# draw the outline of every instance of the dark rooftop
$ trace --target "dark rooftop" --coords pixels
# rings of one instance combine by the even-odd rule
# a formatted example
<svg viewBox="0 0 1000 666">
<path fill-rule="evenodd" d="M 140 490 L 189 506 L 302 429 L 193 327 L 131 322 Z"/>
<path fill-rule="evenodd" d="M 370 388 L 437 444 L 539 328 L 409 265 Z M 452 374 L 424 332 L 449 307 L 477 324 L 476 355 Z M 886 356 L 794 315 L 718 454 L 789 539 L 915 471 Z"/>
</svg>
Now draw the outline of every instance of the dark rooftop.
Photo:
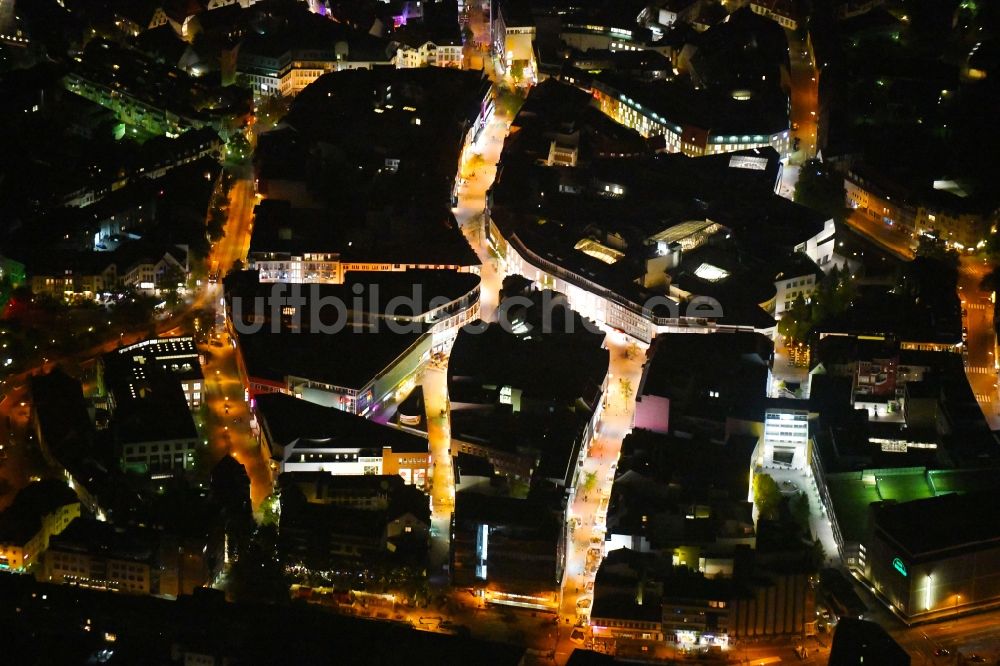
<svg viewBox="0 0 1000 666">
<path fill-rule="evenodd" d="M 321 334 L 288 331 L 272 332 L 269 327 L 263 327 L 258 332 L 238 334 L 238 349 L 249 376 L 283 383 L 290 376 L 319 382 L 344 388 L 361 389 L 387 369 L 428 335 L 423 332 L 394 332 L 386 326 L 356 328 L 352 324 L 335 333 Z"/>
<path fill-rule="evenodd" d="M 864 663 L 877 664 L 881 666 L 910 666 L 911 662 L 909 654 L 878 624 L 874 622 L 849 618 L 841 618 L 837 624 L 832 643 L 828 666 L 853 666 Z"/>
<path fill-rule="evenodd" d="M 995 489 L 990 491 L 961 494 L 948 494 L 931 498 L 899 503 L 879 503 L 871 505 L 875 528 L 879 534 L 895 542 L 913 558 L 938 558 L 948 556 L 954 550 L 972 550 L 994 546 L 1000 541 L 1000 494 Z"/>
<path fill-rule="evenodd" d="M 34 482 L 20 490 L 11 506 L 0 514 L 0 543 L 24 545 L 40 531 L 43 517 L 61 507 L 79 502 L 77 495 L 65 482 L 53 478 Z"/>
<path fill-rule="evenodd" d="M 397 453 L 403 452 L 426 453 L 428 449 L 428 441 L 424 438 L 396 428 L 381 425 L 364 418 L 333 408 L 319 405 L 283 394 L 274 393 L 258 395 L 255 399 L 255 412 L 272 445 L 286 446 L 299 442 L 309 448 L 380 448 L 387 446 Z"/>
</svg>

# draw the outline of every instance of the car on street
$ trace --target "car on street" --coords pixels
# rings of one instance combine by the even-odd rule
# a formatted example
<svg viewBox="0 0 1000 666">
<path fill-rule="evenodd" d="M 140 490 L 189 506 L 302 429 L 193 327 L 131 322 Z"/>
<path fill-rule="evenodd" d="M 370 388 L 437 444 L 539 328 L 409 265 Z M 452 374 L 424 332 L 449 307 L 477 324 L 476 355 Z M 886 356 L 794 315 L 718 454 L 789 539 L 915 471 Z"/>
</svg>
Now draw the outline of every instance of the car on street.
<svg viewBox="0 0 1000 666">
<path fill-rule="evenodd" d="M 577 607 L 583 609 L 590 608 L 592 601 L 590 598 L 582 598 L 577 601 Z"/>
<path fill-rule="evenodd" d="M 585 633 L 581 628 L 576 628 L 570 633 L 570 638 L 571 642 L 578 644 L 583 644 L 585 639 Z"/>
<path fill-rule="evenodd" d="M 951 655 L 951 651 L 947 649 L 943 648 L 937 648 L 934 652 L 935 656 L 943 657 Z"/>
</svg>

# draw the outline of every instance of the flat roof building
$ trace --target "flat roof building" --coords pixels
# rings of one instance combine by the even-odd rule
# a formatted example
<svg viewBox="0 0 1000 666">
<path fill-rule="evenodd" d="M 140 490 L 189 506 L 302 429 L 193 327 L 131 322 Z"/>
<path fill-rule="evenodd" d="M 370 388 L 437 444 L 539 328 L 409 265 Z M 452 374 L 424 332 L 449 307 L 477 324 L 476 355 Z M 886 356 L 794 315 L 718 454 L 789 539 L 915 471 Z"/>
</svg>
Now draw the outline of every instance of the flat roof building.
<svg viewBox="0 0 1000 666">
<path fill-rule="evenodd" d="M 355 414 L 372 417 L 390 400 L 403 399 L 414 386 L 417 371 L 429 359 L 433 338 L 424 324 L 408 325 L 402 330 L 390 328 L 390 323 L 376 321 L 363 324 L 346 326 L 334 332 L 274 331 L 262 326 L 255 332 L 236 332 L 239 367 L 248 398 L 271 392 L 281 392 Z"/>
<path fill-rule="evenodd" d="M 990 490 L 965 494 L 951 494 L 899 503 L 882 501 L 871 505 L 867 537 L 865 543 L 865 576 L 878 592 L 877 596 L 905 621 L 909 623 L 942 618 L 991 606 L 1000 600 L 1000 495 L 993 486 Z"/>
<path fill-rule="evenodd" d="M 293 472 L 323 472 L 334 475 L 398 474 L 408 484 L 423 488 L 428 480 L 431 458 L 427 439 L 400 429 L 375 423 L 365 418 L 279 393 L 258 395 L 252 402 L 253 417 L 251 427 L 261 446 L 265 447 L 276 473 Z"/>
</svg>

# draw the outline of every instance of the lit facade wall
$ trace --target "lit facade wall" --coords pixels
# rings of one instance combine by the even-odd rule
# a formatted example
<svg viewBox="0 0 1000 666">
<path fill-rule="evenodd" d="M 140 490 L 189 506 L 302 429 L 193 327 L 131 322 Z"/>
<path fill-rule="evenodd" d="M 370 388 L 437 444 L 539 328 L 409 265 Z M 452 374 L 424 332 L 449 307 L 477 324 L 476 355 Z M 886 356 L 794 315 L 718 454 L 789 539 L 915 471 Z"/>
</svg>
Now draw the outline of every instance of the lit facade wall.
<svg viewBox="0 0 1000 666">
<path fill-rule="evenodd" d="M 265 283 L 283 282 L 293 284 L 342 284 L 348 271 L 373 271 L 400 272 L 411 269 L 433 269 L 472 272 L 478 268 L 453 264 L 395 263 L 377 262 L 343 262 L 337 253 L 316 253 L 297 255 L 277 255 L 273 253 L 260 253 L 249 258 L 250 268 L 260 271 L 260 282 Z"/>
<path fill-rule="evenodd" d="M 150 564 L 142 561 L 132 561 L 106 557 L 98 553 L 93 554 L 85 551 L 50 549 L 44 557 L 45 564 L 42 579 L 49 582 L 75 585 L 80 587 L 136 594 L 150 594 L 152 590 L 152 578 Z"/>
<path fill-rule="evenodd" d="M 406 484 L 426 489 L 431 461 L 430 452 L 394 452 L 388 447 L 383 447 L 380 454 L 367 450 L 356 448 L 311 448 L 307 445 L 287 447 L 277 473 L 294 472 L 324 472 L 336 476 L 380 475 L 399 475 Z"/>
<path fill-rule="evenodd" d="M 776 280 L 775 317 L 779 318 L 789 309 L 798 296 L 803 296 L 807 303 L 817 286 L 815 274 L 791 277 Z"/>
<path fill-rule="evenodd" d="M 81 503 L 77 502 L 72 502 L 42 516 L 41 523 L 39 530 L 23 543 L 11 542 L 0 542 L 0 571 L 22 571 L 40 561 L 39 557 L 48 547 L 50 538 L 59 534 L 76 518 L 80 516 Z"/>
<path fill-rule="evenodd" d="M 883 190 L 870 180 L 850 171 L 844 179 L 844 184 L 846 203 L 850 208 L 858 210 L 871 219 L 891 227 L 895 227 L 907 233 L 916 233 L 915 220 L 917 210 L 899 195 L 894 197 Z"/>
<path fill-rule="evenodd" d="M 460 68 L 463 63 L 462 45 L 438 45 L 432 42 L 427 42 L 418 47 L 401 45 L 397 51 L 395 60 L 397 68 L 415 68 L 428 66 L 451 67 Z"/>
<path fill-rule="evenodd" d="M 488 220 L 488 242 L 505 263 L 506 273 L 520 275 L 536 283 L 540 288 L 553 290 L 564 294 L 570 307 L 584 317 L 622 331 L 642 341 L 649 342 L 655 335 L 665 333 L 706 333 L 718 331 L 755 330 L 750 327 L 719 325 L 710 318 L 681 316 L 684 310 L 683 304 L 678 304 L 678 317 L 654 317 L 645 311 L 642 304 L 628 302 L 622 297 L 582 277 L 569 272 L 532 253 L 522 245 L 509 242 L 504 238 L 493 221 Z M 770 337 L 774 331 L 774 326 L 759 332 Z"/>
<path fill-rule="evenodd" d="M 965 610 L 970 606 L 985 604 L 1000 600 L 1000 543 L 995 542 L 991 545 L 953 550 L 935 559 L 914 559 L 899 548 L 886 536 L 876 531 L 869 538 L 865 551 L 864 574 L 883 599 L 905 618 L 914 622 L 922 617 L 947 615 Z"/>
<path fill-rule="evenodd" d="M 792 469 L 806 469 L 809 464 L 809 435 L 808 412 L 797 410 L 770 409 L 766 411 L 764 426 L 764 465 Z"/>
<path fill-rule="evenodd" d="M 316 381 L 308 378 L 287 376 L 288 393 L 323 406 L 333 407 L 362 416 L 371 417 L 387 403 L 393 400 L 402 400 L 409 391 L 413 388 L 417 372 L 424 362 L 429 361 L 433 337 L 425 333 L 410 348 L 391 363 L 362 387 L 343 387 Z"/>
<path fill-rule="evenodd" d="M 934 232 L 936 236 L 960 250 L 983 249 L 993 226 L 997 224 L 997 214 L 989 216 L 971 212 L 953 212 L 937 207 L 919 206 L 916 211 L 914 229 L 917 234 Z"/>
<path fill-rule="evenodd" d="M 122 461 L 124 469 L 142 474 L 150 473 L 154 475 L 174 473 L 188 471 L 194 468 L 195 462 L 194 457 L 198 442 L 197 438 L 124 444 L 122 448 Z"/>
<path fill-rule="evenodd" d="M 790 11 L 790 4 L 786 6 L 784 3 L 776 2 L 751 2 L 750 7 L 753 12 L 774 21 L 786 29 L 795 31 L 798 27 L 798 23 Z"/>
<path fill-rule="evenodd" d="M 754 148 L 773 147 L 783 158 L 789 155 L 791 142 L 789 130 L 784 130 L 771 134 L 739 135 L 719 135 L 692 126 L 684 127 L 662 116 L 626 95 L 596 82 L 592 94 L 600 110 L 615 121 L 632 129 L 647 138 L 660 136 L 664 138 L 666 152 L 681 152 L 690 156 L 699 156 L 746 150 Z"/>
</svg>

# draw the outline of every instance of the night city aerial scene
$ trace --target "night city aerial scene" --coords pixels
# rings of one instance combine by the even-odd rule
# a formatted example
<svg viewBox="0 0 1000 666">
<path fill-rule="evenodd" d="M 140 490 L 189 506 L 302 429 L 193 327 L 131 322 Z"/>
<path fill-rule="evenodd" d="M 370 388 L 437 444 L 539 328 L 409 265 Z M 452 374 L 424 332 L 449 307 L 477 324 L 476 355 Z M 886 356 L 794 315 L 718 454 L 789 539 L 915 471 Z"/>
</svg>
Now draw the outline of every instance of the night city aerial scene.
<svg viewBox="0 0 1000 666">
<path fill-rule="evenodd" d="M 610 666 L 618 664 L 905 666 L 1000 665 L 1000 83 L 1000 0 L 0 0 L 0 658 L 15 666 L 108 665 L 171 666 Z"/>
</svg>

